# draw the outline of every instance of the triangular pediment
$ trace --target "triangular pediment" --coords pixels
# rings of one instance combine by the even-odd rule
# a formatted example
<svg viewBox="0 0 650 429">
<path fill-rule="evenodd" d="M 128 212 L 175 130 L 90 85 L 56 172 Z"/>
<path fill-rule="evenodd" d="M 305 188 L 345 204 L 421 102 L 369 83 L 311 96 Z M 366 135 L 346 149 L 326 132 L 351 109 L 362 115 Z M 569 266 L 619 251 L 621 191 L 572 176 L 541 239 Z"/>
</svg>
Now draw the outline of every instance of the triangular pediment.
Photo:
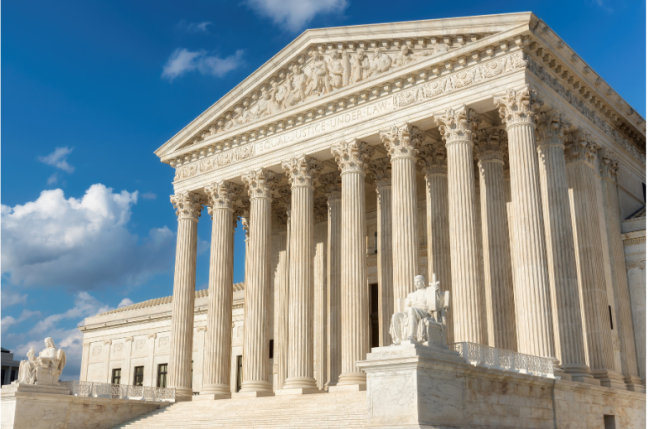
<svg viewBox="0 0 650 429">
<path fill-rule="evenodd" d="M 364 85 L 401 69 L 407 70 L 412 66 L 461 49 L 465 50 L 487 38 L 529 24 L 535 15 L 528 12 L 522 13 L 368 25 L 307 30 L 157 150 L 156 154 L 164 161 L 189 147 L 213 140 L 254 123 L 281 117 L 283 112 L 293 111 L 301 106 L 340 95 L 352 87 Z"/>
</svg>

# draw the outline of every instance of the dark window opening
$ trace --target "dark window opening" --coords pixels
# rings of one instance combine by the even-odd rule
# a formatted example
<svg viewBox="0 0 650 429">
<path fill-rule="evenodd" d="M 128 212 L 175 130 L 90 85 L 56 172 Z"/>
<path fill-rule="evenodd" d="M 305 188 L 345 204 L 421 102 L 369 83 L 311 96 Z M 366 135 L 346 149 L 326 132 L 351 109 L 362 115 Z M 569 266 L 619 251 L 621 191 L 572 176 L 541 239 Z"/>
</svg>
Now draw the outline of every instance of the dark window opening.
<svg viewBox="0 0 650 429">
<path fill-rule="evenodd" d="M 269 343 L 269 358 L 272 359 L 273 359 L 274 355 L 274 341 L 272 338 Z"/>
<path fill-rule="evenodd" d="M 1 379 L 0 381 L 4 386 L 5 382 L 6 369 L 2 368 L 1 371 Z"/>
<path fill-rule="evenodd" d="M 376 230 L 374 234 L 375 240 L 375 246 L 374 253 L 377 254 L 378 252 L 378 234 Z"/>
<path fill-rule="evenodd" d="M 243 360 L 241 355 L 237 356 L 237 368 L 236 389 L 237 393 L 241 390 L 243 378 L 243 373 L 242 375 L 243 369 Z"/>
<path fill-rule="evenodd" d="M 160 364 L 159 363 L 158 368 L 157 387 L 164 388 L 166 388 L 167 384 L 168 364 L 166 363 L 164 364 Z"/>
<path fill-rule="evenodd" d="M 15 368 L 13 368 L 11 369 L 10 378 L 10 383 L 16 380 L 17 374 L 17 372 Z"/>
<path fill-rule="evenodd" d="M 616 429 L 615 415 L 604 415 L 604 419 L 605 429 Z"/>
<path fill-rule="evenodd" d="M 121 368 L 116 368 L 112 370 L 111 384 L 121 384 Z"/>
<path fill-rule="evenodd" d="M 646 184 L 644 183 L 642 183 L 643 200 L 645 204 L 646 201 Z"/>
<path fill-rule="evenodd" d="M 379 298 L 378 291 L 378 284 L 370 284 L 370 317 L 371 339 L 371 347 L 379 347 L 380 332 L 379 331 L 379 316 L 378 309 L 379 311 L 378 298 Z"/>
<path fill-rule="evenodd" d="M 609 314 L 610 327 L 612 331 L 614 328 L 613 322 L 612 311 L 611 306 L 608 306 Z"/>
<path fill-rule="evenodd" d="M 133 385 L 136 386 L 143 386 L 144 374 L 144 366 L 138 366 L 134 367 L 134 372 Z"/>
</svg>

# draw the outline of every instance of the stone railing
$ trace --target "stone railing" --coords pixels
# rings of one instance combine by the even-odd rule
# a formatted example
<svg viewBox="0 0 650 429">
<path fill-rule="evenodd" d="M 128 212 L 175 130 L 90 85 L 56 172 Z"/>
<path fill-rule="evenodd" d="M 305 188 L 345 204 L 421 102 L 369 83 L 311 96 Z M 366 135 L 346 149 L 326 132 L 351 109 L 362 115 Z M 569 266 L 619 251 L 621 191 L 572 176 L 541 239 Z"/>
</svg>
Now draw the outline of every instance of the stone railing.
<svg viewBox="0 0 650 429">
<path fill-rule="evenodd" d="M 175 389 L 171 388 L 162 388 L 102 383 L 78 381 L 65 381 L 60 383 L 68 388 L 73 396 L 89 397 L 137 400 L 146 401 L 175 402 Z"/>
<path fill-rule="evenodd" d="M 508 371 L 537 376 L 550 378 L 554 378 L 553 362 L 552 358 L 529 355 L 507 350 L 499 349 L 484 345 L 466 342 L 454 343 L 454 350 L 459 353 L 467 363 L 477 366 Z"/>
</svg>

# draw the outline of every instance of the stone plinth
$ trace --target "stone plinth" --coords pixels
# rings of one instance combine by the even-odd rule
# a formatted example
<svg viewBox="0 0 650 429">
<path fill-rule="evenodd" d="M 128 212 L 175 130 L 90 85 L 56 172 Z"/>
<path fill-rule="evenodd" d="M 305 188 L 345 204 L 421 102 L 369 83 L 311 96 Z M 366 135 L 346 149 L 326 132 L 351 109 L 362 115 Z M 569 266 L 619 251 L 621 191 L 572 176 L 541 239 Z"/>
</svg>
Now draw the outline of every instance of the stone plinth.
<svg viewBox="0 0 650 429">
<path fill-rule="evenodd" d="M 33 385 L 6 385 L 2 387 L 1 398 L 1 429 L 48 429 L 52 428 L 63 429 L 109 428 L 137 417 L 141 415 L 169 405 L 169 403 L 88 397 L 79 397 L 70 395 L 68 388 L 58 385 L 53 386 Z"/>
<path fill-rule="evenodd" d="M 581 383 L 475 366 L 464 362 L 456 353 L 445 349 L 424 346 L 417 344 L 374 348 L 359 365 L 367 374 L 368 427 L 397 428 L 527 428 L 604 427 L 604 415 L 615 422 L 616 427 L 645 428 L 645 394 Z"/>
</svg>

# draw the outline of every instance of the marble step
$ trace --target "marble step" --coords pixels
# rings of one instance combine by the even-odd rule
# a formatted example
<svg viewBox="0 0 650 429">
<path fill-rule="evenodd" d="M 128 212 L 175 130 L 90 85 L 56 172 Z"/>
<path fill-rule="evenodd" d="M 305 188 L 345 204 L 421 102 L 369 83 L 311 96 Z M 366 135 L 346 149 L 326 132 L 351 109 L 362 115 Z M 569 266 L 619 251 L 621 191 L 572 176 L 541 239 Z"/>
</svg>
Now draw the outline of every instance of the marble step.
<svg viewBox="0 0 650 429">
<path fill-rule="evenodd" d="M 241 428 L 320 428 L 365 427 L 367 418 L 366 392 L 340 392 L 305 395 L 253 398 L 237 398 L 228 400 L 180 402 L 144 415 L 116 427 L 121 428 L 219 428 L 224 427 Z"/>
</svg>

